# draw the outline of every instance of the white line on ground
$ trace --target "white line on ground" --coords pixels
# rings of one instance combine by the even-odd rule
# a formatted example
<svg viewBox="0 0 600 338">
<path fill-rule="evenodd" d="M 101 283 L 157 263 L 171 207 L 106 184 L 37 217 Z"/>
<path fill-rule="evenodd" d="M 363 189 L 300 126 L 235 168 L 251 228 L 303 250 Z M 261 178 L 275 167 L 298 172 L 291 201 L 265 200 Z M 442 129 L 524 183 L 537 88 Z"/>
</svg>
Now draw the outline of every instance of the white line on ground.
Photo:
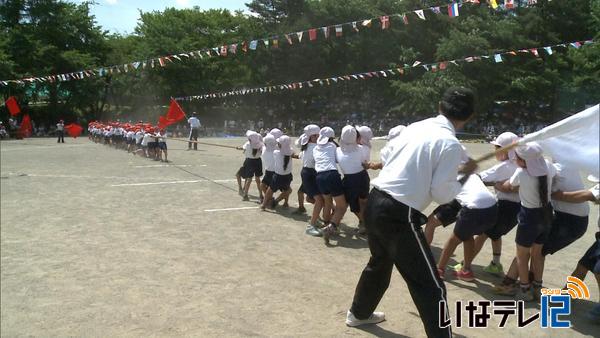
<svg viewBox="0 0 600 338">
<path fill-rule="evenodd" d="M 155 165 L 137 165 L 132 167 L 137 168 L 150 168 L 169 167 L 192 167 L 192 165 L 174 165 L 162 164 L 159 164 Z M 208 165 L 196 165 L 194 166 L 201 167 L 205 167 Z"/>
<path fill-rule="evenodd" d="M 205 212 L 212 212 L 225 211 L 242 210 L 257 209 L 257 207 L 255 206 L 253 207 L 243 207 L 231 208 L 213 209 L 207 209 L 203 211 Z"/>
<path fill-rule="evenodd" d="M 176 184 L 191 183 L 206 182 L 206 180 L 181 180 L 179 181 L 173 181 L 155 182 L 135 183 L 118 184 L 112 185 L 111 186 L 111 187 L 132 186 L 140 186 L 155 185 Z"/>
</svg>

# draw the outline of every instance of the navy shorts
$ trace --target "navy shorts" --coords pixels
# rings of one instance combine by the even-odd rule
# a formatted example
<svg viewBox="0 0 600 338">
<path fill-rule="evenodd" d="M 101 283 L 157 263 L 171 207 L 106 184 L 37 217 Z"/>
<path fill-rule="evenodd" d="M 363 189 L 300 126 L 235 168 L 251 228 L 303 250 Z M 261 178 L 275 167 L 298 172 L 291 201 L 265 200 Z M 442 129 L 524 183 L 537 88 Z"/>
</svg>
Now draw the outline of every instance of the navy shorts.
<svg viewBox="0 0 600 338">
<path fill-rule="evenodd" d="M 262 182 L 264 184 L 268 186 L 271 186 L 274 173 L 273 171 L 266 170 L 263 177 Z"/>
<path fill-rule="evenodd" d="M 342 183 L 340 173 L 336 170 L 328 170 L 330 171 L 318 172 L 316 176 L 316 180 L 319 192 L 323 195 L 331 195 L 335 197 L 345 194 Z"/>
<path fill-rule="evenodd" d="M 496 204 L 488 208 L 478 209 L 471 209 L 466 207 L 462 207 L 458 215 L 454 229 L 454 233 L 461 241 L 465 241 L 469 239 L 473 236 L 482 234 L 494 226 L 497 220 L 498 208 Z"/>
<path fill-rule="evenodd" d="M 543 255 L 553 254 L 558 251 L 566 247 L 584 235 L 587 229 L 589 219 L 588 216 L 578 216 L 558 211 L 555 211 L 553 222 L 546 242 L 542 250 Z"/>
<path fill-rule="evenodd" d="M 496 223 L 492 228 L 485 232 L 488 237 L 493 240 L 498 240 L 503 236 L 507 234 L 516 226 L 517 222 L 517 216 L 521 209 L 520 203 L 506 200 L 498 200 L 497 204 L 498 206 L 498 215 Z"/>
<path fill-rule="evenodd" d="M 148 142 L 147 147 L 148 145 L 148 149 L 153 149 L 157 148 L 158 144 L 157 146 L 157 142 Z"/>
<path fill-rule="evenodd" d="M 433 212 L 435 216 L 441 223 L 443 227 L 445 227 L 455 222 L 456 222 L 458 215 L 462 208 L 461 204 L 457 200 L 453 200 L 452 202 L 438 206 Z"/>
<path fill-rule="evenodd" d="M 579 263 L 589 270 L 595 273 L 600 273 L 600 232 L 596 232 L 596 240 L 590 247 L 579 261 Z"/>
<path fill-rule="evenodd" d="M 259 177 L 263 175 L 262 168 L 262 160 L 259 158 L 256 159 L 246 158 L 243 165 L 242 175 L 241 176 L 246 179 L 254 177 Z"/>
<path fill-rule="evenodd" d="M 303 192 L 311 198 L 315 198 L 313 197 L 320 194 L 320 192 L 317 183 L 317 174 L 315 169 L 311 168 L 303 167 L 301 171 L 301 176 L 302 182 L 301 191 Z"/>
<path fill-rule="evenodd" d="M 158 144 L 159 148 L 163 150 L 167 150 L 167 146 L 166 142 L 159 142 Z"/>
<path fill-rule="evenodd" d="M 344 175 L 344 178 L 342 179 L 342 183 L 346 200 L 350 207 L 351 212 L 355 213 L 360 212 L 360 206 L 359 199 L 367 199 L 369 194 L 370 178 L 367 171 L 364 170 L 360 172 L 355 174 Z"/>
<path fill-rule="evenodd" d="M 290 186 L 293 179 L 293 175 L 291 174 L 283 175 L 279 175 L 275 173 L 274 173 L 270 187 L 273 192 L 280 191 L 286 191 L 290 189 Z"/>
<path fill-rule="evenodd" d="M 543 208 L 528 208 L 521 206 L 521 209 L 518 215 L 518 221 L 517 232 L 515 240 L 518 245 L 525 247 L 530 247 L 534 244 L 544 244 L 546 241 L 549 234 L 550 224 L 547 224 L 544 215 L 545 212 Z"/>
</svg>

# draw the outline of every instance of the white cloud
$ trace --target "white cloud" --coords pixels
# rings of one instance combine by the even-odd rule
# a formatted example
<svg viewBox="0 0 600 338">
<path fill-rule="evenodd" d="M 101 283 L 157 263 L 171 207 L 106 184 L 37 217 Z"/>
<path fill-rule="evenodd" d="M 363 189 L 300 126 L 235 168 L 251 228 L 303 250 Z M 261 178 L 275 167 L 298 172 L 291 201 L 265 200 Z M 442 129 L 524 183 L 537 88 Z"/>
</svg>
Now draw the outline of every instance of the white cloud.
<svg viewBox="0 0 600 338">
<path fill-rule="evenodd" d="M 116 4 L 118 0 L 106 0 L 107 3 L 111 5 L 112 5 Z"/>
</svg>

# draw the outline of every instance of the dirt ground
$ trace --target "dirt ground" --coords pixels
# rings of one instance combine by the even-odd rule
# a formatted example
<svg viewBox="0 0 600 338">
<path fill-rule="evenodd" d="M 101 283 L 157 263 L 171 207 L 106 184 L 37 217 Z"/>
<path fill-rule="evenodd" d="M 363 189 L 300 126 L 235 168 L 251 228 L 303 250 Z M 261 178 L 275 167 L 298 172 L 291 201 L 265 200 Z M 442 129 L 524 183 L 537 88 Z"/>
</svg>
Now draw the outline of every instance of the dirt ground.
<svg viewBox="0 0 600 338">
<path fill-rule="evenodd" d="M 241 152 L 231 149 L 200 145 L 199 151 L 185 151 L 186 143 L 169 140 L 169 165 L 149 160 L 79 138 L 66 140 L 66 144 L 57 144 L 54 139 L 32 139 L 1 142 L 1 336 L 69 336 L 356 336 L 423 337 L 424 331 L 415 307 L 399 274 L 394 272 L 391 284 L 378 309 L 386 312 L 387 322 L 358 329 L 345 327 L 344 320 L 359 276 L 369 257 L 366 239 L 344 233 L 327 248 L 321 239 L 304 235 L 307 217 L 291 215 L 293 208 L 271 212 L 259 212 L 255 200 L 242 202 L 233 176 L 243 161 Z M 538 322 L 520 330 L 513 315 L 504 329 L 498 328 L 499 318 L 493 317 L 489 329 L 454 328 L 455 336 L 478 337 L 563 337 L 600 336 L 600 327 L 589 322 L 585 314 L 600 297 L 594 278 L 587 276 L 592 300 L 574 302 L 571 329 L 542 329 Z M 492 257 L 489 242 L 473 264 L 477 282 L 467 283 L 449 277 L 446 283 L 451 309 L 456 300 L 500 299 L 491 293 L 490 287 L 501 280 L 482 271 Z M 593 205 L 589 228 L 584 238 L 546 260 L 545 286 L 561 288 L 579 258 L 592 243 L 599 209 Z M 505 239 L 502 261 L 506 269 L 514 255 L 514 230 Z M 437 231 L 433 250 L 436 257 L 453 227 Z M 487 144 L 467 144 L 468 151 L 475 157 L 491 150 Z M 290 203 L 295 208 L 300 166 L 297 160 L 294 164 L 294 191 Z M 243 139 L 202 139 L 207 142 L 241 146 Z M 348 213 L 343 222 L 350 228 L 356 227 L 357 219 Z M 534 303 L 525 311 L 529 316 L 540 310 Z M 377 141 L 372 154 L 376 158 L 383 141 Z M 463 252 L 460 246 L 454 258 L 460 261 Z M 491 160 L 481 167 L 492 166 Z"/>
</svg>

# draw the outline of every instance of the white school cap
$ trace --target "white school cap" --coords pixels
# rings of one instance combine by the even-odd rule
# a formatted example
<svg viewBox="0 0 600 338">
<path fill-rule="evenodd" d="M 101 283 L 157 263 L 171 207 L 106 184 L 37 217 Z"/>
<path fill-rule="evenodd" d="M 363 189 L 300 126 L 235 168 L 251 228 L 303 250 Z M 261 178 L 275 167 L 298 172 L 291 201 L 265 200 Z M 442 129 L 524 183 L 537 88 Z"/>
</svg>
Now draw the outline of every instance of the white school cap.
<svg viewBox="0 0 600 338">
<path fill-rule="evenodd" d="M 277 141 L 272 134 L 268 134 L 263 138 L 264 146 L 265 144 L 265 149 L 270 152 L 276 149 L 277 143 Z"/>
<path fill-rule="evenodd" d="M 283 133 L 280 129 L 276 128 L 272 128 L 269 133 L 275 137 L 275 139 L 277 139 L 283 135 Z"/>
<path fill-rule="evenodd" d="M 345 152 L 350 152 L 358 149 L 357 144 L 357 130 L 353 126 L 347 125 L 342 130 L 340 138 L 340 148 Z"/>
<path fill-rule="evenodd" d="M 532 176 L 537 177 L 547 175 L 548 171 L 547 165 L 543 157 L 543 151 L 541 147 L 538 143 L 534 142 L 528 142 L 527 144 L 521 145 L 516 148 L 516 154 L 525 161 L 527 166 L 526 171 Z"/>
<path fill-rule="evenodd" d="M 491 144 L 496 146 L 503 147 L 510 145 L 518 141 L 519 137 L 515 134 L 511 132 L 504 132 L 497 136 L 496 139 L 490 142 Z M 515 159 L 515 155 L 514 150 L 509 150 L 508 155 L 510 160 L 514 160 Z"/>
<path fill-rule="evenodd" d="M 361 139 L 361 144 L 366 146 L 371 147 L 371 142 L 370 142 L 373 137 L 373 133 L 371 129 L 367 126 L 358 126 L 356 129 L 360 135 Z"/>
<path fill-rule="evenodd" d="M 399 125 L 395 127 L 390 129 L 388 133 L 387 139 L 388 141 L 393 139 L 399 136 L 406 127 L 407 126 L 401 125 Z"/>
<path fill-rule="evenodd" d="M 330 138 L 331 138 L 335 137 L 335 133 L 333 129 L 329 127 L 325 127 L 321 128 L 319 133 L 319 137 L 317 141 L 317 144 L 324 145 L 328 143 Z"/>
<path fill-rule="evenodd" d="M 288 135 L 283 135 L 277 139 L 277 141 L 280 145 L 281 146 L 280 150 L 283 155 L 286 156 L 290 156 L 293 154 L 293 150 L 291 146 L 291 140 Z"/>
<path fill-rule="evenodd" d="M 246 133 L 246 135 L 249 141 L 252 148 L 254 149 L 261 148 L 263 144 L 261 135 L 253 131 L 249 130 Z"/>
<path fill-rule="evenodd" d="M 320 129 L 318 125 L 312 124 L 310 124 L 304 127 L 304 134 L 308 136 L 309 137 L 313 135 L 319 135 Z"/>
</svg>

